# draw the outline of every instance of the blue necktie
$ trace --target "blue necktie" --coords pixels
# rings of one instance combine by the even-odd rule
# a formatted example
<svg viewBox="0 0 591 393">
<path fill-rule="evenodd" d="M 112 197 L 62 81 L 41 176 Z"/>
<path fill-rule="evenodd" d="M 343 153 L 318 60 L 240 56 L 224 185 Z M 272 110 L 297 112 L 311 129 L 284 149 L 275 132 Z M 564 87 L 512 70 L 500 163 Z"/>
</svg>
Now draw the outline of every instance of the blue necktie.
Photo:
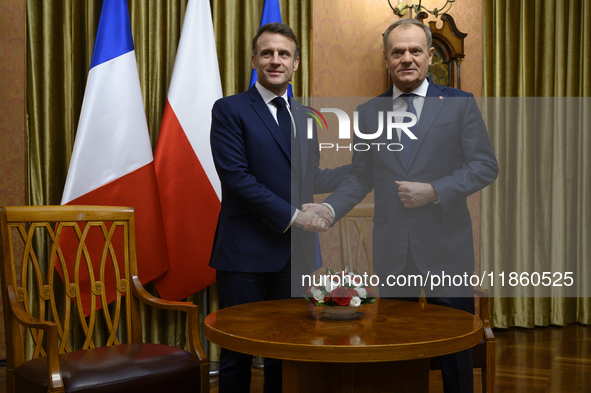
<svg viewBox="0 0 591 393">
<path fill-rule="evenodd" d="M 407 166 L 409 165 L 413 144 L 415 140 L 411 139 L 402 129 L 401 134 L 400 142 L 403 146 L 402 152 L 405 162 Z M 418 124 L 418 118 L 416 110 L 413 104 L 413 100 L 416 95 L 406 93 L 399 96 L 408 103 L 408 107 L 406 111 L 413 114 L 417 117 L 417 122 Z M 416 135 L 414 131 L 417 125 L 416 123 L 413 127 L 407 127 L 411 132 Z M 409 119 L 407 116 L 405 119 Z"/>
<path fill-rule="evenodd" d="M 277 120 L 281 131 L 287 139 L 288 142 L 291 142 L 291 119 L 287 105 L 286 101 L 281 97 L 276 97 L 271 101 L 276 108 L 277 106 Z"/>
</svg>

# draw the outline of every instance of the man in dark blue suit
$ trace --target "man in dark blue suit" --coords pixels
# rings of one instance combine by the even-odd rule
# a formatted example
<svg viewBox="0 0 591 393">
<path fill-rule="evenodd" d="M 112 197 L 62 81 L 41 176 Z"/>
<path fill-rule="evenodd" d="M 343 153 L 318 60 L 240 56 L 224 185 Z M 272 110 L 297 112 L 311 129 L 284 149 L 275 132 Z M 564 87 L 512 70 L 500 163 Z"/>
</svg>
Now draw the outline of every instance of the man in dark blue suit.
<svg viewBox="0 0 591 393">
<path fill-rule="evenodd" d="M 211 144 L 213 156 L 222 187 L 221 209 L 210 264 L 217 272 L 216 278 L 218 287 L 220 308 L 258 301 L 290 298 L 291 268 L 296 282 L 298 274 L 308 273 L 315 264 L 315 234 L 301 230 L 308 223 L 318 222 L 321 227 L 326 225 L 311 208 L 305 211 L 298 209 L 302 204 L 312 202 L 314 193 L 333 192 L 349 167 L 319 170 L 319 152 L 316 136 L 308 140 L 306 128 L 308 115 L 301 104 L 287 96 L 287 86 L 299 64 L 299 41 L 289 26 L 273 22 L 262 27 L 253 40 L 252 67 L 256 69 L 258 82 L 246 92 L 218 100 L 212 110 Z M 220 362 L 219 393 L 250 392 L 250 368 L 252 356 L 222 349 Z M 275 359 L 265 359 L 265 392 L 281 392 L 281 362 Z M 304 260 L 307 267 L 292 263 L 293 259 Z"/>
<path fill-rule="evenodd" d="M 402 19 L 391 25 L 384 33 L 384 59 L 394 84 L 389 91 L 359 107 L 359 129 L 366 134 L 375 133 L 379 128 L 380 116 L 383 125 L 387 124 L 387 112 L 411 112 L 419 122 L 407 132 L 403 129 L 392 132 L 390 141 L 386 132 L 382 132 L 369 150 L 354 153 L 352 168 L 336 191 L 324 201 L 324 215 L 330 220 L 338 221 L 373 189 L 375 197 L 373 240 L 373 267 L 384 285 L 388 275 L 419 275 L 424 278 L 435 275 L 471 275 L 474 270 L 474 254 L 471 221 L 466 198 L 494 181 L 498 173 L 497 163 L 484 122 L 472 94 L 455 89 L 439 86 L 426 78 L 433 53 L 431 33 L 425 25 L 415 19 Z M 441 357 L 441 361 L 445 392 L 473 392 L 473 377 L 471 350 Z M 424 287 L 428 302 L 447 306 L 474 313 L 474 294 L 471 285 L 445 285 L 432 288 L 429 281 Z M 422 286 L 409 286 L 408 279 L 404 288 L 380 286 L 381 295 L 418 300 Z M 404 119 L 399 116 L 395 123 L 401 123 Z M 368 141 L 356 138 L 355 143 Z"/>
</svg>

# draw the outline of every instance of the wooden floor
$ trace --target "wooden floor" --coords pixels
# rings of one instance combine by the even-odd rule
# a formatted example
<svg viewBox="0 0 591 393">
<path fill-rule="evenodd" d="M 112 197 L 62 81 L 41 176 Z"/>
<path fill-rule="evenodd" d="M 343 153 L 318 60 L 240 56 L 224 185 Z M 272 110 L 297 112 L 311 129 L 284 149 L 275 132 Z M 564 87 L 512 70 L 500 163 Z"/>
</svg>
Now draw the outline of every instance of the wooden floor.
<svg viewBox="0 0 591 393">
<path fill-rule="evenodd" d="M 514 328 L 510 329 L 494 329 L 497 343 L 497 354 L 496 393 L 516 392 L 539 393 L 568 393 L 591 392 L 591 326 L 573 324 L 566 327 L 552 327 L 529 329 Z M 440 372 L 432 371 L 430 377 L 430 393 L 443 392 Z M 252 382 L 251 393 L 262 393 L 262 372 L 254 369 Z M 475 371 L 475 393 L 481 392 L 480 383 L 480 373 Z M 0 393 L 6 393 L 4 372 L 0 372 Z M 210 393 L 217 393 L 217 378 L 212 378 Z"/>
</svg>

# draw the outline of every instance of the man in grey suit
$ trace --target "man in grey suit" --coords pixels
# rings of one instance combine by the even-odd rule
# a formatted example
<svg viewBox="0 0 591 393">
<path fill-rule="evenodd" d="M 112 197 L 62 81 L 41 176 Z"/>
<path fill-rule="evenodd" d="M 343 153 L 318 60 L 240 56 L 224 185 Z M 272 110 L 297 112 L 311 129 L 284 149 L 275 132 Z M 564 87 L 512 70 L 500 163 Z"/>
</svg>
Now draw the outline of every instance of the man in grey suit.
<svg viewBox="0 0 591 393">
<path fill-rule="evenodd" d="M 426 77 L 433 54 L 431 31 L 417 19 L 402 19 L 392 24 L 384 33 L 384 60 L 394 84 L 389 91 L 358 107 L 360 130 L 367 134 L 374 133 L 379 127 L 380 116 L 386 116 L 387 112 L 411 112 L 419 121 L 410 131 L 416 139 L 403 130 L 391 133 L 404 148 L 393 151 L 383 148 L 355 152 L 351 170 L 334 193 L 323 202 L 323 214 L 329 220 L 338 221 L 373 189 L 375 196 L 373 239 L 373 267 L 384 285 L 387 275 L 419 275 L 424 278 L 435 275 L 471 275 L 474 269 L 474 254 L 471 221 L 466 198 L 494 181 L 498 173 L 497 163 L 483 119 L 472 94 L 456 89 L 436 85 Z M 473 392 L 471 350 L 441 357 L 445 392 Z M 448 285 L 431 288 L 428 281 L 424 287 L 428 302 L 451 307 L 474 313 L 473 288 L 469 285 Z M 379 287 L 382 295 L 418 300 L 422 286 L 392 287 Z M 383 132 L 374 142 L 388 144 L 387 133 Z M 382 118 L 382 125 L 387 124 L 386 118 Z"/>
</svg>

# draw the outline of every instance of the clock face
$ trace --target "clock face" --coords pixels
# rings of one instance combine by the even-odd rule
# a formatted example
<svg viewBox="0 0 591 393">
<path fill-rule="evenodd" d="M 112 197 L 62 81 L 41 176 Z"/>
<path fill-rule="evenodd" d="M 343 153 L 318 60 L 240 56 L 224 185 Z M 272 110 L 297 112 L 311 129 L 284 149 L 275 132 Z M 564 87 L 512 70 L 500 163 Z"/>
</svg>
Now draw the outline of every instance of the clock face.
<svg viewBox="0 0 591 393">
<path fill-rule="evenodd" d="M 429 67 L 428 77 L 432 79 L 436 84 L 444 86 L 450 86 L 449 69 L 449 63 L 445 62 L 444 57 L 440 49 L 436 45 L 435 48 L 434 55 L 433 53 L 432 63 Z"/>
</svg>

